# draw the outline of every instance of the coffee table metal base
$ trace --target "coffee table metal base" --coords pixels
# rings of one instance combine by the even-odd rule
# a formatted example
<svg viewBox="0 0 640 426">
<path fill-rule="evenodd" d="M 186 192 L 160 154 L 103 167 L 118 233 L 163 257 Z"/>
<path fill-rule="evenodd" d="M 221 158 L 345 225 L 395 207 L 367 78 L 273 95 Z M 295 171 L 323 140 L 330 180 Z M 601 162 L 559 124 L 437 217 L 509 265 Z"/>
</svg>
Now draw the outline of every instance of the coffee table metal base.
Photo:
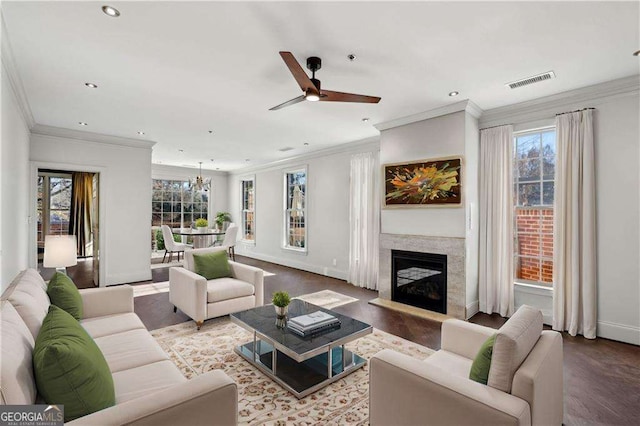
<svg viewBox="0 0 640 426">
<path fill-rule="evenodd" d="M 325 352 L 301 362 L 296 361 L 285 354 L 275 349 L 268 341 L 255 338 L 254 341 L 236 347 L 235 351 L 246 360 L 257 368 L 270 378 L 282 386 L 300 399 L 336 381 L 362 367 L 366 364 L 366 359 L 348 350 L 342 345 L 334 347 Z"/>
</svg>

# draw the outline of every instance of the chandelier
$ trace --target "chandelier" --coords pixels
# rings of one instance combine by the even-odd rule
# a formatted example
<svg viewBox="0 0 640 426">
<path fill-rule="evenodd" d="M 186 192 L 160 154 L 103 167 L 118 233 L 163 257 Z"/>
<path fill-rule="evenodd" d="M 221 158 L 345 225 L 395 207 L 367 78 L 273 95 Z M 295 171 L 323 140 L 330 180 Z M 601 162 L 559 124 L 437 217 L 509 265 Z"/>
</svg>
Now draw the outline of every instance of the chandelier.
<svg viewBox="0 0 640 426">
<path fill-rule="evenodd" d="M 205 191 L 209 191 L 211 186 L 211 178 L 202 178 L 202 162 L 199 162 L 200 167 L 200 171 L 198 176 L 194 178 L 189 178 L 189 190 Z"/>
</svg>

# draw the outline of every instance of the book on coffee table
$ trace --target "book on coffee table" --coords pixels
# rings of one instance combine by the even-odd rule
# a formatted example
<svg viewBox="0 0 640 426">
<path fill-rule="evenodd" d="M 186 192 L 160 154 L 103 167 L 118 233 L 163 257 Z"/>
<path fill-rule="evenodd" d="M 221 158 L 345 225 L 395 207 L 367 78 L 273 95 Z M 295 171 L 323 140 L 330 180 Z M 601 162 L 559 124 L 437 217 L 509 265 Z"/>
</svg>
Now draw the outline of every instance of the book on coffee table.
<svg viewBox="0 0 640 426">
<path fill-rule="evenodd" d="M 322 311 L 316 311 L 309 314 L 303 315 L 289 319 L 287 326 L 289 329 L 297 334 L 305 336 L 314 333 L 335 327 L 340 325 L 340 321 L 334 316 Z"/>
</svg>

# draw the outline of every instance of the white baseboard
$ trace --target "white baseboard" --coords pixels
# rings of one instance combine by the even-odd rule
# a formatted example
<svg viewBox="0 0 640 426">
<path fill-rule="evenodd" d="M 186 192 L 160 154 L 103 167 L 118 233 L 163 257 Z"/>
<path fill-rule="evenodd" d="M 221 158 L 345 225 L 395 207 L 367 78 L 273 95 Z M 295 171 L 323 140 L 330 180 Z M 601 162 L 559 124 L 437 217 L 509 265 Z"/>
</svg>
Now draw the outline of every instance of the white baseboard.
<svg viewBox="0 0 640 426">
<path fill-rule="evenodd" d="M 337 269 L 319 266 L 307 263 L 278 257 L 261 254 L 259 253 L 237 250 L 236 254 L 243 256 L 281 265 L 298 269 L 346 281 L 347 276 L 347 272 Z"/>
<path fill-rule="evenodd" d="M 465 316 L 467 320 L 469 319 L 479 312 L 479 301 L 477 300 L 467 305 L 466 306 L 466 314 Z"/>
<path fill-rule="evenodd" d="M 119 274 L 106 274 L 106 283 L 101 283 L 100 287 L 107 286 L 116 285 L 144 281 L 148 281 L 152 279 L 151 269 L 147 267 L 147 269 L 135 272 L 131 272 Z"/>
<path fill-rule="evenodd" d="M 622 324 L 604 321 L 597 321 L 597 336 L 603 338 L 624 342 L 636 345 L 640 345 L 640 327 L 631 326 Z"/>
</svg>

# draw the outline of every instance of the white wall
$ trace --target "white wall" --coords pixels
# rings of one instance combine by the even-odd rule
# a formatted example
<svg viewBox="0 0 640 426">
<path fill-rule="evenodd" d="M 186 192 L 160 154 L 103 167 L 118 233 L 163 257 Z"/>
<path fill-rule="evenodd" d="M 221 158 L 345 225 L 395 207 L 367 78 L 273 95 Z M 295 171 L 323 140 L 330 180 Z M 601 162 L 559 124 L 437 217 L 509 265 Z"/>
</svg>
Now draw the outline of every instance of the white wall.
<svg viewBox="0 0 640 426">
<path fill-rule="evenodd" d="M 639 77 L 623 79 L 524 104 L 488 111 L 481 119 L 481 127 L 512 123 L 522 130 L 525 123 L 533 123 L 553 119 L 555 114 L 587 107 L 595 107 L 594 117 L 596 172 L 597 235 L 598 336 L 640 345 L 640 116 Z M 525 293 L 516 288 L 516 306 L 520 303 L 539 304 L 540 308 L 548 312 L 551 307 L 551 291 L 544 301 L 540 294 Z"/>
<path fill-rule="evenodd" d="M 229 209 L 240 227 L 241 191 L 240 179 L 246 176 L 255 176 L 255 206 L 256 216 L 255 245 L 239 242 L 236 248 L 236 253 L 341 279 L 346 279 L 348 268 L 349 232 L 349 196 L 350 162 L 351 155 L 356 152 L 377 151 L 379 147 L 377 140 L 366 144 L 356 143 L 340 147 L 345 152 L 319 153 L 266 167 L 236 172 L 229 177 Z M 307 193 L 307 253 L 302 253 L 282 248 L 283 242 L 284 211 L 283 190 L 283 174 L 285 170 L 306 165 L 308 174 Z"/>
<path fill-rule="evenodd" d="M 101 280 L 101 286 L 140 281 L 152 279 L 149 265 L 151 253 L 150 233 L 151 215 L 151 143 L 136 141 L 137 147 L 114 143 L 116 139 L 82 132 L 68 131 L 74 137 L 63 137 L 32 133 L 31 138 L 31 147 L 30 158 L 36 165 L 45 163 L 51 168 L 69 169 L 71 167 L 76 170 L 84 169 L 88 171 L 101 170 L 101 188 L 100 195 L 104 210 L 100 217 L 101 233 L 100 239 L 104 244 L 100 259 L 100 266 L 104 271 L 104 280 Z M 30 182 L 35 188 L 37 182 Z"/>
<path fill-rule="evenodd" d="M 458 112 L 381 131 L 380 154 L 380 160 L 381 164 L 420 160 L 433 158 L 464 155 L 465 149 L 465 111 Z M 381 232 L 386 233 L 408 235 L 416 235 L 464 238 L 466 234 L 465 219 L 465 207 L 439 207 L 383 209 L 381 213 Z M 463 182 L 466 181 L 464 173 L 467 167 L 463 165 Z M 466 191 L 463 187 L 463 205 Z"/>
<path fill-rule="evenodd" d="M 217 211 L 228 211 L 229 207 L 228 202 L 228 173 L 202 169 L 202 176 L 205 178 L 211 178 L 212 189 L 209 195 L 210 199 L 209 221 L 211 224 L 215 217 Z M 200 173 L 198 169 L 163 165 L 159 164 L 152 164 L 152 179 L 176 179 L 185 180 L 196 176 Z M 239 220 L 239 216 L 231 218 L 236 222 Z"/>
<path fill-rule="evenodd" d="M 6 70 L 3 66 L 1 76 L 2 109 L 1 114 L 0 183 L 0 278 L 3 292 L 17 274 L 28 266 L 28 233 L 29 155 L 29 130 L 20 110 L 16 97 L 7 75 Z"/>
</svg>

